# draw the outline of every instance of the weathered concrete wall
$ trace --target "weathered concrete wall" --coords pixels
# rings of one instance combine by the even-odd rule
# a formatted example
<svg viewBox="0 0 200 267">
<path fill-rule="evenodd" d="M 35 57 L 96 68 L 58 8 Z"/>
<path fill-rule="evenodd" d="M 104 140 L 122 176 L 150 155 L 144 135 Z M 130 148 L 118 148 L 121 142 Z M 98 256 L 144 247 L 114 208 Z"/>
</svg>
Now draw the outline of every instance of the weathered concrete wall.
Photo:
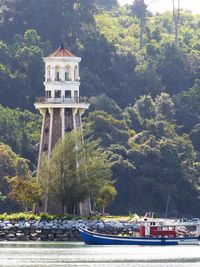
<svg viewBox="0 0 200 267">
<path fill-rule="evenodd" d="M 100 220 L 71 220 L 71 221 L 59 219 L 49 221 L 45 220 L 38 221 L 34 220 L 26 221 L 22 220 L 16 221 L 0 221 L 0 241 L 81 241 L 78 233 L 77 226 L 87 227 L 89 229 L 95 231 L 112 234 L 136 232 L 138 231 L 138 225 L 134 222 L 129 222 L 109 221 L 105 222 Z"/>
<path fill-rule="evenodd" d="M 54 108 L 53 111 L 53 117 L 52 134 L 52 139 L 51 148 L 55 148 L 54 147 L 58 141 L 61 137 L 62 129 L 62 123 L 60 113 L 60 108 Z"/>
</svg>

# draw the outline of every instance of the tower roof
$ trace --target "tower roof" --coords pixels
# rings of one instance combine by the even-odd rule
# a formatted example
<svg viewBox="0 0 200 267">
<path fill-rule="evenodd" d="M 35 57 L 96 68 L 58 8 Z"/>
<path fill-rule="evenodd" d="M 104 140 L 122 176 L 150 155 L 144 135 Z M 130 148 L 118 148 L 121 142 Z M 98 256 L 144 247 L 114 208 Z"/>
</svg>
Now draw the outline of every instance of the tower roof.
<svg viewBox="0 0 200 267">
<path fill-rule="evenodd" d="M 73 53 L 66 49 L 65 49 L 63 45 L 62 46 L 49 55 L 48 57 L 76 57 Z"/>
</svg>

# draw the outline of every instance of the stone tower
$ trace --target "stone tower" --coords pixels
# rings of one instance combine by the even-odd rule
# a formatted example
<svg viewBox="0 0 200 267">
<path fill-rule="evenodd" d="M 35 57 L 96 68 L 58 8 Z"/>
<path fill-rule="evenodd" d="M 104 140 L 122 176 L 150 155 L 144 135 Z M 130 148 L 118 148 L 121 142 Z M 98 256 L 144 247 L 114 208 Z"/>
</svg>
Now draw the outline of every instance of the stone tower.
<svg viewBox="0 0 200 267">
<path fill-rule="evenodd" d="M 43 59 L 45 64 L 45 79 L 44 83 L 45 89 L 45 97 L 38 98 L 34 106 L 39 110 L 43 117 L 38 162 L 38 169 L 39 169 L 42 153 L 46 152 L 49 159 L 51 156 L 51 151 L 60 138 L 63 138 L 66 132 L 70 131 L 81 126 L 81 117 L 85 110 L 90 106 L 82 100 L 79 95 L 80 78 L 79 77 L 79 65 L 81 58 L 76 56 L 62 46 L 61 47 L 48 56 Z M 84 203 L 80 204 L 79 211 L 81 215 L 88 215 L 90 212 L 90 204 L 88 200 Z"/>
</svg>

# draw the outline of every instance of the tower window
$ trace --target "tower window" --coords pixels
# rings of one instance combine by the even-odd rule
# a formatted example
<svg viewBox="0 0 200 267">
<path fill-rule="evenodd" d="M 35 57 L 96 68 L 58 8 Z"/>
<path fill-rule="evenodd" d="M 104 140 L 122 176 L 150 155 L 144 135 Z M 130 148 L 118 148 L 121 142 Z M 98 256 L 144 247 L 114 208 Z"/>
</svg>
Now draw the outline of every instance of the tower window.
<svg viewBox="0 0 200 267">
<path fill-rule="evenodd" d="M 71 91 L 70 90 L 66 90 L 65 93 L 65 98 L 71 98 Z"/>
<path fill-rule="evenodd" d="M 60 70 L 59 66 L 56 66 L 55 71 L 55 81 L 60 81 Z"/>
<path fill-rule="evenodd" d="M 77 81 L 78 81 L 78 68 L 77 64 L 74 68 L 74 80 Z"/>
<path fill-rule="evenodd" d="M 77 104 L 79 99 L 78 91 L 76 89 L 74 92 L 74 98 L 76 102 Z"/>
<path fill-rule="evenodd" d="M 67 65 L 65 68 L 65 81 L 71 81 L 71 69 L 70 65 Z"/>
<path fill-rule="evenodd" d="M 55 93 L 55 98 L 61 98 L 61 91 L 60 90 L 56 90 Z"/>
<path fill-rule="evenodd" d="M 51 98 L 51 91 L 46 91 L 46 98 Z"/>
<path fill-rule="evenodd" d="M 50 64 L 47 68 L 47 81 L 51 81 L 51 67 Z"/>
</svg>

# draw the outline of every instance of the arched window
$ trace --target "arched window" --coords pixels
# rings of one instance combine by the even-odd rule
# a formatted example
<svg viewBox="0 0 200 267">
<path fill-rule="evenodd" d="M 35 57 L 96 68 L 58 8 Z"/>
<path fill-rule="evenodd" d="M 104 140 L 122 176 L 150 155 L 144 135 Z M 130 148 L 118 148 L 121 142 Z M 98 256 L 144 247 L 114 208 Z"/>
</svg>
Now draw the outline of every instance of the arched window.
<svg viewBox="0 0 200 267">
<path fill-rule="evenodd" d="M 70 81 L 71 79 L 71 69 L 70 65 L 67 65 L 65 68 L 65 81 Z"/>
<path fill-rule="evenodd" d="M 61 67 L 57 66 L 55 68 L 55 81 L 60 81 L 60 68 Z"/>
<path fill-rule="evenodd" d="M 50 64 L 47 68 L 47 81 L 51 81 L 51 67 Z"/>
<path fill-rule="evenodd" d="M 74 68 L 74 80 L 77 81 L 78 81 L 78 77 L 79 79 L 78 74 L 78 67 L 77 64 Z"/>
</svg>

